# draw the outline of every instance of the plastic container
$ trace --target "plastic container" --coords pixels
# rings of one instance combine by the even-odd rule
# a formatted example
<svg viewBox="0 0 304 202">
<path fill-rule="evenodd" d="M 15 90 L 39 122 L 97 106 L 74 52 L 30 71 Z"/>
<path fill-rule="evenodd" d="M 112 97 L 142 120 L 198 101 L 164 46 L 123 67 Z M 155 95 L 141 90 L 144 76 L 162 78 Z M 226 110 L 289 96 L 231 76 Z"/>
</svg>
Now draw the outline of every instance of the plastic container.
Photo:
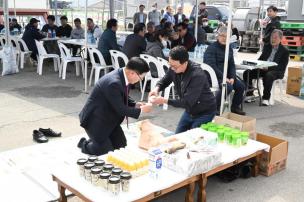
<svg viewBox="0 0 304 202">
<path fill-rule="evenodd" d="M 225 130 L 223 129 L 218 129 L 217 132 L 218 136 L 218 140 L 221 142 L 224 142 L 225 138 L 224 140 L 225 134 Z"/>
<path fill-rule="evenodd" d="M 241 137 L 241 141 L 242 145 L 246 145 L 248 141 L 249 137 L 249 133 L 247 132 L 242 132 L 240 133 Z"/>
</svg>

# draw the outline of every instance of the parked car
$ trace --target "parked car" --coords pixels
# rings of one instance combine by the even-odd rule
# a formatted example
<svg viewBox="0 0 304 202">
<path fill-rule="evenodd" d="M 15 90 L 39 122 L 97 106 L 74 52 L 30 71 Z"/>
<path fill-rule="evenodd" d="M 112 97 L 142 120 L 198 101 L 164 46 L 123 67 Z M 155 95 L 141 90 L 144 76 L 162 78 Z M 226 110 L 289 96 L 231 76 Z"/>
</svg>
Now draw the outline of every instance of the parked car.
<svg viewBox="0 0 304 202">
<path fill-rule="evenodd" d="M 207 5 L 206 8 L 208 12 L 208 19 L 213 20 L 217 20 L 225 22 L 227 19 L 228 21 L 229 13 L 229 8 L 227 6 L 223 5 Z M 190 19 L 193 20 L 195 19 L 196 11 L 196 5 L 195 5 L 192 10 L 191 14 L 190 15 Z"/>
</svg>

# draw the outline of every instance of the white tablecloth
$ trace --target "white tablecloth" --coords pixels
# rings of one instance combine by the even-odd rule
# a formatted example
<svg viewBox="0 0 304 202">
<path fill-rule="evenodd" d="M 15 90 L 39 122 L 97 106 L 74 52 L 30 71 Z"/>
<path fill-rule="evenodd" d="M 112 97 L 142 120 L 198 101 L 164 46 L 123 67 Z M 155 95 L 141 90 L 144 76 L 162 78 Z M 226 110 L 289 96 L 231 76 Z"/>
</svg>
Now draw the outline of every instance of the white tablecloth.
<svg viewBox="0 0 304 202">
<path fill-rule="evenodd" d="M 87 197 L 95 201 L 129 201 L 141 198 L 149 194 L 162 189 L 170 187 L 188 178 L 184 175 L 176 173 L 165 168 L 162 169 L 160 180 L 154 180 L 147 176 L 142 176 L 131 180 L 131 191 L 127 193 L 122 193 L 117 197 L 113 197 L 108 193 L 104 193 L 101 189 L 89 184 L 78 175 L 78 168 L 76 164 L 77 159 L 85 156 L 76 146 L 80 138 L 87 134 L 81 134 L 73 137 L 55 140 L 45 144 L 41 144 L 8 151 L 0 153 L 0 175 L 1 201 L 20 201 L 21 196 L 25 197 L 23 201 L 44 201 L 56 199 L 59 195 L 56 183 L 52 181 L 51 174 L 53 173 L 63 181 L 70 185 Z M 259 150 L 269 150 L 269 146 L 265 144 L 250 140 L 247 145 L 237 149 L 220 143 L 219 148 L 224 151 L 222 162 L 227 163 L 232 162 L 237 159 L 251 154 Z M 133 123 L 129 125 L 130 130 L 125 132 L 128 140 L 128 145 L 132 145 L 136 149 L 138 132 L 133 132 L 136 127 Z M 161 132 L 168 133 L 169 131 L 160 128 Z"/>
<path fill-rule="evenodd" d="M 63 39 L 58 41 L 66 44 L 78 45 L 81 46 L 85 46 L 85 40 L 83 39 Z M 87 43 L 87 46 L 90 48 L 97 48 L 98 44 L 96 43 Z"/>
</svg>

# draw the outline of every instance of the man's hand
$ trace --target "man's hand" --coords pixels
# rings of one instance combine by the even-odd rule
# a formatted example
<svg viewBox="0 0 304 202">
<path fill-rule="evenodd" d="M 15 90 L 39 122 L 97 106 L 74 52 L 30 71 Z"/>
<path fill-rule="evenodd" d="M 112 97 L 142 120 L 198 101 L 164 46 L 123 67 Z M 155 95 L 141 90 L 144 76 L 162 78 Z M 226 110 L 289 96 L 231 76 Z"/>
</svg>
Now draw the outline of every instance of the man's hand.
<svg viewBox="0 0 304 202">
<path fill-rule="evenodd" d="M 146 104 L 147 103 L 141 102 L 137 102 L 135 106 L 136 108 L 140 108 L 142 106 Z"/>
<path fill-rule="evenodd" d="M 151 103 L 156 105 L 167 104 L 168 101 L 166 101 L 168 100 L 163 97 L 159 96 L 160 97 L 155 97 L 149 101 L 151 102 Z"/>
<path fill-rule="evenodd" d="M 232 85 L 234 84 L 234 79 L 233 78 L 229 79 L 227 77 L 226 82 Z"/>
<path fill-rule="evenodd" d="M 141 112 L 148 113 L 152 111 L 152 104 L 148 103 L 140 106 Z"/>
<path fill-rule="evenodd" d="M 157 87 L 155 88 L 151 91 L 149 93 L 149 97 L 154 96 L 158 96 L 159 90 L 159 88 Z"/>
</svg>

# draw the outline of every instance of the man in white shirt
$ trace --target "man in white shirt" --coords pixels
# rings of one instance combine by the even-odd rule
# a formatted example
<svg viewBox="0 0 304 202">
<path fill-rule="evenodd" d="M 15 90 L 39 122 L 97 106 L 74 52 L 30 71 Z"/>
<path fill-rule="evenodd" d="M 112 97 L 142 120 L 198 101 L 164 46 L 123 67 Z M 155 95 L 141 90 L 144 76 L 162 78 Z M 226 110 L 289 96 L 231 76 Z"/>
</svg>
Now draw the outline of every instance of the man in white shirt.
<svg viewBox="0 0 304 202">
<path fill-rule="evenodd" d="M 88 18 L 87 21 L 88 32 L 93 34 L 93 35 L 95 39 L 96 40 L 100 38 L 102 34 L 102 29 L 98 27 L 100 26 L 94 24 L 94 22 L 92 18 Z"/>
<path fill-rule="evenodd" d="M 162 16 L 161 14 L 157 9 L 157 3 L 155 3 L 152 7 L 152 12 L 151 10 L 148 14 L 148 20 L 149 22 L 153 22 L 155 26 L 157 26 L 161 23 L 160 22 Z"/>
</svg>

